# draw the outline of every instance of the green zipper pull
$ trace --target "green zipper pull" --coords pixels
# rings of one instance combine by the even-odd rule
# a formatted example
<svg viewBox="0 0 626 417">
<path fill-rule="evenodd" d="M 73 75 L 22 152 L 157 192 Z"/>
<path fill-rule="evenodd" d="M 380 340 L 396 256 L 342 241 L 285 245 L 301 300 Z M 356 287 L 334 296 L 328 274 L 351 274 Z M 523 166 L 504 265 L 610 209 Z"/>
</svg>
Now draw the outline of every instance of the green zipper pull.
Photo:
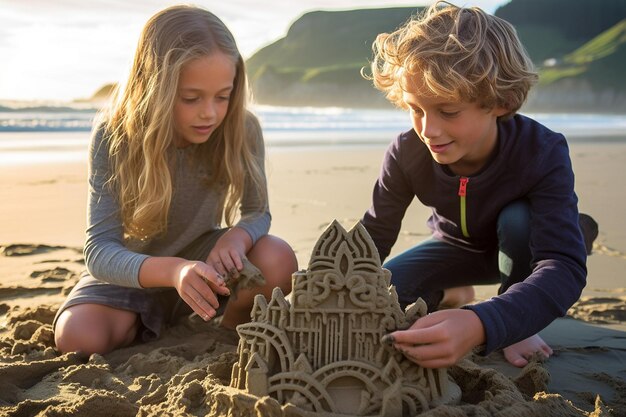
<svg viewBox="0 0 626 417">
<path fill-rule="evenodd" d="M 467 228 L 466 210 L 466 206 L 467 184 L 470 178 L 464 177 L 460 177 L 459 180 L 460 181 L 458 194 L 460 197 L 460 213 L 461 229 L 464 237 L 468 237 L 469 239 L 469 234 Z"/>
</svg>

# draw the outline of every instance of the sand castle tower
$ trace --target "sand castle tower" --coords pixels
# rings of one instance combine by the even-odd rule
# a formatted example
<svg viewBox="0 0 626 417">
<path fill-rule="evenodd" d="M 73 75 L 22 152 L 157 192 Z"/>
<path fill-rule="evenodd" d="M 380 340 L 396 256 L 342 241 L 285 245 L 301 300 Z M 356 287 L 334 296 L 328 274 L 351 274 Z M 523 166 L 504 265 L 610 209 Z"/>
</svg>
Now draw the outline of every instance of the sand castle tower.
<svg viewBox="0 0 626 417">
<path fill-rule="evenodd" d="M 231 386 L 261 397 L 268 395 L 283 404 L 291 403 L 308 414 L 322 413 L 326 416 L 382 416 L 391 417 L 416 414 L 438 404 L 458 401 L 461 391 L 449 378 L 446 369 L 431 370 L 420 367 L 389 346 L 381 342 L 381 337 L 394 330 L 411 325 L 407 315 L 425 315 L 425 303 L 417 304 L 406 314 L 400 309 L 395 290 L 390 284 L 390 272 L 382 268 L 376 248 L 364 227 L 359 223 L 347 233 L 335 220 L 322 234 L 315 246 L 307 270 L 292 274 L 293 290 L 287 301 L 279 288 L 275 289 L 269 302 L 261 295 L 256 295 L 251 322 L 237 327 L 240 338 L 238 349 L 239 360 L 232 368 Z"/>
</svg>

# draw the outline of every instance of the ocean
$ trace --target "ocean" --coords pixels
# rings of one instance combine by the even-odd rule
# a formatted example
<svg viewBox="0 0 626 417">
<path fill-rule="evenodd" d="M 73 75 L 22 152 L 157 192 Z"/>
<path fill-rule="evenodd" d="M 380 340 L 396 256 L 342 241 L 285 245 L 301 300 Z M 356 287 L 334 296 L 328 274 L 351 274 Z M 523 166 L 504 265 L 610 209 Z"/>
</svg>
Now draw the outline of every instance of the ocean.
<svg viewBox="0 0 626 417">
<path fill-rule="evenodd" d="M 408 114 L 401 110 L 381 110 L 338 108 L 288 107 L 263 106 L 252 106 L 252 111 L 259 117 L 268 148 L 276 150 L 287 150 L 291 148 L 330 146 L 383 146 L 390 141 L 400 132 L 410 128 Z M 85 104 L 66 104 L 0 102 L 0 165 L 20 165 L 37 163 L 66 162 L 86 160 L 90 132 L 97 109 Z M 597 114 L 526 113 L 551 129 L 565 134 L 569 141 L 591 141 L 595 142 L 626 141 L 626 115 Z"/>
</svg>

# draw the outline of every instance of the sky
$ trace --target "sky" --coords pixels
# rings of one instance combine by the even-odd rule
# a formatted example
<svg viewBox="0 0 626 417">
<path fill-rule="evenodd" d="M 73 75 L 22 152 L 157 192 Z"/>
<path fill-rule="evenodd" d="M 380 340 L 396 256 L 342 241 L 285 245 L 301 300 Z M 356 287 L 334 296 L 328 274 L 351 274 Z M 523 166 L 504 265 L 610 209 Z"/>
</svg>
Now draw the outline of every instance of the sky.
<svg viewBox="0 0 626 417">
<path fill-rule="evenodd" d="M 128 70 L 141 29 L 150 16 L 162 8 L 182 2 L 171 0 L 0 0 L 0 100 L 25 100 L 66 101 L 89 97 L 103 85 L 123 79 Z M 401 6 L 417 6 L 429 4 L 428 0 L 197 0 L 192 2 L 211 11 L 221 18 L 234 35 L 242 55 L 246 58 L 262 47 L 285 36 L 290 25 L 304 13 L 314 10 L 339 10 Z M 458 5 L 477 6 L 491 13 L 508 0 L 474 0 L 470 3 L 452 2 Z"/>
</svg>

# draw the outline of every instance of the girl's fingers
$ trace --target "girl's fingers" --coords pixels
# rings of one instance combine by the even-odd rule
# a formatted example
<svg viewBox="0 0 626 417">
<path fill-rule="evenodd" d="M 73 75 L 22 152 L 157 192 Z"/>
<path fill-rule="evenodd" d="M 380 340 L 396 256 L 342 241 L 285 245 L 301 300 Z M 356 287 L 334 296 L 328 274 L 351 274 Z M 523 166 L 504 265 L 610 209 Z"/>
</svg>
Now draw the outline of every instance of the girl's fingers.
<svg viewBox="0 0 626 417">
<path fill-rule="evenodd" d="M 226 271 L 226 276 L 238 278 L 238 272 L 241 268 L 236 267 L 238 262 L 241 266 L 241 261 L 239 255 L 236 251 L 232 250 L 233 251 L 225 251 L 220 254 L 220 260 L 222 264 Z"/>
<path fill-rule="evenodd" d="M 221 258 L 221 262 L 224 267 L 226 271 L 224 276 L 229 277 L 236 277 L 237 268 L 235 268 L 235 265 L 233 261 L 230 257 L 231 256 L 225 256 Z"/>
<path fill-rule="evenodd" d="M 225 245 L 222 247 L 213 249 L 209 255 L 207 262 L 213 266 L 217 272 L 225 277 L 233 277 L 237 278 L 239 276 L 239 272 L 244 268 L 242 257 L 245 257 L 241 252 L 231 245 Z"/>
<path fill-rule="evenodd" d="M 224 265 L 222 261 L 219 257 L 215 257 L 217 258 L 211 259 L 209 261 L 217 273 L 224 277 L 227 275 L 227 270 Z"/>
<path fill-rule="evenodd" d="M 212 271 L 208 265 L 198 263 L 194 269 L 194 270 L 202 280 L 201 284 L 193 287 L 206 298 L 211 301 L 210 296 L 215 300 L 217 304 L 217 300 L 214 294 L 215 292 L 222 295 L 226 296 L 230 295 L 230 290 L 226 285 L 223 276 Z"/>
<path fill-rule="evenodd" d="M 237 273 L 243 269 L 243 263 L 241 255 L 236 251 L 235 250 L 231 250 L 231 254 L 230 255 L 232 260 L 237 271 Z"/>
<path fill-rule="evenodd" d="M 199 305 L 203 305 L 202 300 L 209 304 L 212 308 L 217 309 L 219 306 L 219 302 L 215 294 L 212 290 L 211 287 L 205 279 L 203 279 L 191 284 L 191 288 L 189 292 L 193 299 L 195 303 Z"/>
<path fill-rule="evenodd" d="M 209 285 L 213 288 L 216 288 L 225 285 L 224 279 L 224 275 L 219 272 L 220 271 L 212 270 L 207 264 L 201 263 L 196 263 L 193 269 L 196 274 L 201 278 Z"/>
<path fill-rule="evenodd" d="M 201 294 L 191 287 L 190 286 L 189 291 L 182 293 L 183 300 L 191 307 L 193 311 L 206 321 L 210 320 L 212 318 L 216 315 L 216 308 L 218 307 L 213 308 L 206 299 L 203 298 Z M 217 300 L 215 302 L 218 306 Z"/>
<path fill-rule="evenodd" d="M 237 269 L 234 262 L 229 253 L 221 253 L 211 260 L 210 262 L 214 268 L 218 273 L 224 277 L 231 275 L 236 276 Z"/>
</svg>

